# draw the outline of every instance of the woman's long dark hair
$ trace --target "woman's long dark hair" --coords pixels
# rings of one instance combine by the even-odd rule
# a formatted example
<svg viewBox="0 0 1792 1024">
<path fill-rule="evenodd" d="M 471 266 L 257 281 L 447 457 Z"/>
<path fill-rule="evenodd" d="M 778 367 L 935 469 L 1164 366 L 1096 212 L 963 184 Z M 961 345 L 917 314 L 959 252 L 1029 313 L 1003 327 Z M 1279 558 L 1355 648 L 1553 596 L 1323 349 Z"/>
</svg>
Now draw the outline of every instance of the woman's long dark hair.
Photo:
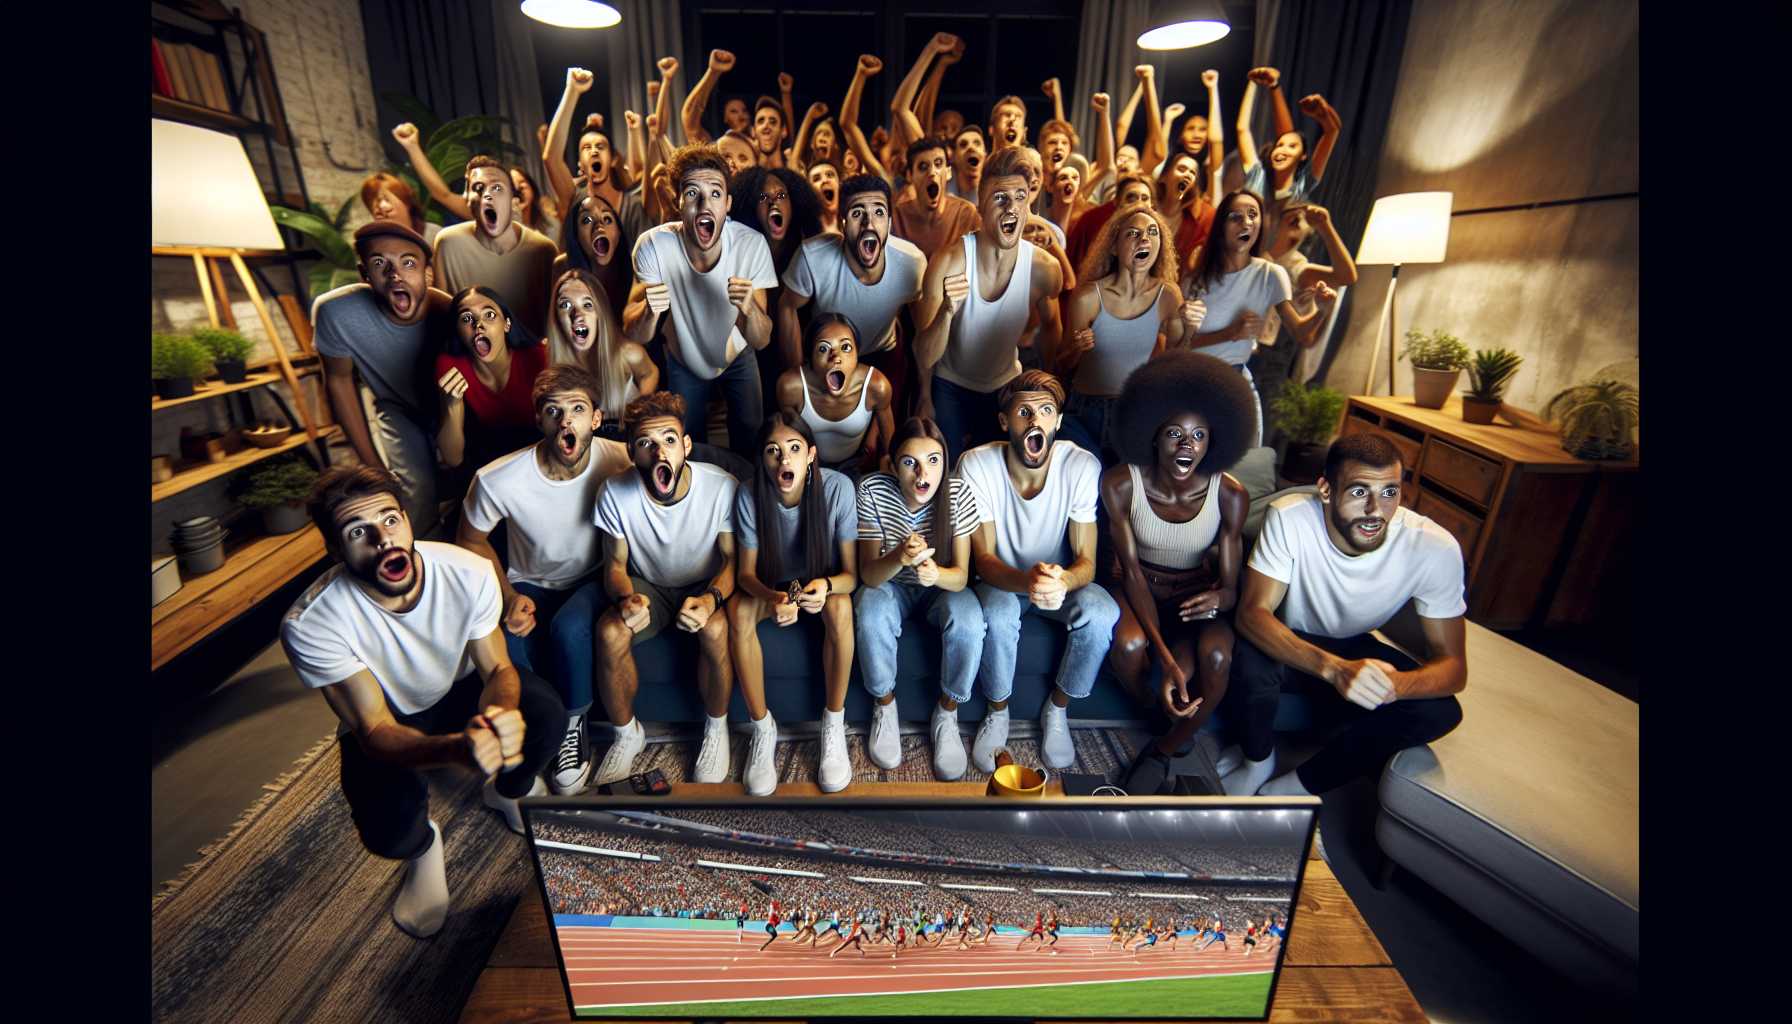
<svg viewBox="0 0 1792 1024">
<path fill-rule="evenodd" d="M 811 429 L 800 419 L 780 411 L 767 414 L 757 439 L 761 461 L 754 479 L 754 507 L 760 541 L 756 573 L 761 582 L 771 586 L 799 576 L 797 569 L 802 568 L 810 577 L 835 574 L 838 558 L 831 541 L 830 521 L 818 452 L 811 463 L 799 504 L 798 528 L 805 554 L 805 564 L 800 567 L 782 565 L 781 538 L 779 527 L 782 504 L 776 488 L 763 463 L 763 452 L 774 430 L 783 427 L 797 433 L 813 451 L 815 444 Z"/>
<path fill-rule="evenodd" d="M 511 325 L 505 336 L 506 347 L 513 351 L 530 347 L 540 343 L 541 339 L 535 337 L 521 321 L 513 315 L 507 303 L 497 291 L 482 285 L 475 285 L 463 289 L 453 296 L 450 306 L 451 314 L 456 317 L 463 301 L 476 294 L 490 300 Z M 449 331 L 442 349 L 449 355 L 474 356 L 461 341 L 457 328 Z"/>
<path fill-rule="evenodd" d="M 530 206 L 529 219 L 526 226 L 538 232 L 542 230 L 548 207 L 544 205 L 544 194 L 536 183 L 533 177 L 522 164 L 512 164 L 508 169 L 511 173 L 521 175 L 535 197 Z"/>
<path fill-rule="evenodd" d="M 774 177 L 784 186 L 790 197 L 791 219 L 785 237 L 791 244 L 786 245 L 784 255 L 786 262 L 802 242 L 821 233 L 821 200 L 805 177 L 786 168 L 753 167 L 734 177 L 730 191 L 732 202 L 729 217 L 764 235 L 765 230 L 758 217 L 757 200 L 764 188 L 768 177 Z M 782 265 L 775 268 L 782 272 Z"/>
<path fill-rule="evenodd" d="M 601 195 L 590 193 L 582 186 L 574 192 L 571 208 L 562 218 L 559 244 L 568 268 L 589 271 L 598 278 L 609 295 L 627 297 L 632 287 L 632 252 L 635 239 L 629 235 L 628 227 L 617 209 Z M 578 221 L 583 204 L 588 199 L 594 204 L 610 211 L 618 226 L 617 250 L 607 267 L 595 266 L 579 242 Z"/>
<path fill-rule="evenodd" d="M 1227 194 L 1217 207 L 1207 239 L 1202 245 L 1189 278 L 1191 285 L 1202 292 L 1212 288 L 1225 273 L 1222 253 L 1224 249 L 1222 233 L 1225 229 L 1226 217 L 1241 198 L 1250 198 L 1256 202 L 1260 215 L 1260 226 L 1249 254 L 1253 258 L 1261 256 L 1265 231 L 1262 225 L 1270 212 L 1262 197 L 1252 190 L 1242 189 Z M 1190 295 L 1186 298 L 1195 298 L 1199 295 Z"/>
<path fill-rule="evenodd" d="M 955 474 L 948 472 L 943 475 L 929 503 L 933 518 L 929 545 L 933 547 L 935 564 L 943 568 L 951 568 L 954 562 L 953 546 L 955 524 L 952 520 L 952 488 L 957 481 Z M 943 433 L 933 420 L 925 417 L 910 417 L 896 430 L 887 449 L 892 459 L 896 458 L 903 445 L 912 440 L 923 437 L 940 445 L 942 459 L 946 458 L 949 450 Z"/>
</svg>

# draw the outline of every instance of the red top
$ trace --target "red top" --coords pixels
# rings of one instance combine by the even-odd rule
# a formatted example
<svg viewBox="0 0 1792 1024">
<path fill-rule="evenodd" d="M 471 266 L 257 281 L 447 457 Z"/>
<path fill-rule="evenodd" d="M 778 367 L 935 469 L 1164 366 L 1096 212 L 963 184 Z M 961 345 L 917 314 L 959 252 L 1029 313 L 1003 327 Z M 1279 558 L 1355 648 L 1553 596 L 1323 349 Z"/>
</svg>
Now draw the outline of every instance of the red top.
<svg viewBox="0 0 1792 1024">
<path fill-rule="evenodd" d="M 536 429 L 532 390 L 536 378 L 547 365 L 547 344 L 535 344 L 522 349 L 511 349 L 511 367 L 508 381 L 502 391 L 494 391 L 486 387 L 477 376 L 474 356 L 441 354 L 436 357 L 435 376 L 437 380 L 451 368 L 458 368 L 469 384 L 463 398 L 468 410 L 481 427 L 500 429 L 524 429 L 534 433 Z"/>
</svg>

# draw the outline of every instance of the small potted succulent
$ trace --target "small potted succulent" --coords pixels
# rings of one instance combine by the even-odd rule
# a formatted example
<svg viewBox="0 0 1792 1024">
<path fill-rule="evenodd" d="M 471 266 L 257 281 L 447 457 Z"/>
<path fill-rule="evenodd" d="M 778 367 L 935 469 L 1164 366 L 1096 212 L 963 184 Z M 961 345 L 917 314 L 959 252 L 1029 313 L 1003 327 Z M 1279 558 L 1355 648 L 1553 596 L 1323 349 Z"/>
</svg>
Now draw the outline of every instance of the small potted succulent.
<svg viewBox="0 0 1792 1024">
<path fill-rule="evenodd" d="M 1492 424 L 1507 388 L 1523 361 L 1522 357 L 1507 348 L 1477 350 L 1469 366 L 1470 389 L 1463 397 L 1463 418 L 1466 422 L 1478 424 Z"/>
<path fill-rule="evenodd" d="M 305 503 L 319 474 L 308 464 L 299 460 L 280 460 L 259 468 L 249 475 L 243 492 L 238 499 L 243 506 L 261 511 L 264 527 L 269 534 L 291 533 L 303 528 L 309 521 Z"/>
<path fill-rule="evenodd" d="M 1401 354 L 1412 364 L 1414 379 L 1414 402 L 1421 408 L 1441 409 L 1456 385 L 1461 370 L 1468 365 L 1470 358 L 1469 349 L 1457 338 L 1438 328 L 1428 336 L 1416 330 L 1406 331 L 1406 345 Z"/>
<path fill-rule="evenodd" d="M 213 368 L 212 356 L 207 348 L 189 335 L 152 333 L 152 374 L 157 394 L 164 400 L 194 395 L 195 382 L 209 375 Z"/>
<path fill-rule="evenodd" d="M 1560 425 L 1563 449 L 1579 458 L 1593 460 L 1630 458 L 1635 446 L 1635 432 L 1639 422 L 1639 392 L 1633 384 L 1609 378 L 1597 378 L 1563 390 L 1555 395 L 1545 408 L 1545 417 Z"/>
<path fill-rule="evenodd" d="M 193 337 L 210 351 L 215 367 L 224 383 L 242 383 L 246 377 L 246 360 L 253 347 L 253 343 L 236 331 L 221 328 L 201 327 L 192 332 Z"/>
<path fill-rule="evenodd" d="M 1272 401 L 1270 413 L 1279 428 L 1289 438 L 1289 445 L 1279 475 L 1290 484 L 1311 484 L 1321 476 L 1327 447 L 1340 423 L 1348 399 L 1340 392 L 1323 386 L 1310 387 L 1298 381 L 1290 381 Z"/>
</svg>

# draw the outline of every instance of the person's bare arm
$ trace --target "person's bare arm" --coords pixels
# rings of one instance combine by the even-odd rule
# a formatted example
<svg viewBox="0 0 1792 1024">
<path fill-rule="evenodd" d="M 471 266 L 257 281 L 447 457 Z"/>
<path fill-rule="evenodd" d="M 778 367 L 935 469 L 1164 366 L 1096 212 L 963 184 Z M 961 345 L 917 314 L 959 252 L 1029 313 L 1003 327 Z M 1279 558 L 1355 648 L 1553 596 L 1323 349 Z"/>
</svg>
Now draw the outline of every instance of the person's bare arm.
<svg viewBox="0 0 1792 1024">
<path fill-rule="evenodd" d="M 628 339 L 644 346 L 651 341 L 661 317 L 669 306 L 669 287 L 663 284 L 652 284 L 636 281 L 631 289 L 629 300 L 624 310 L 623 331 Z"/>
<path fill-rule="evenodd" d="M 643 120 L 639 113 L 631 110 L 624 110 L 624 117 L 628 137 L 626 165 L 631 180 L 642 180 L 646 175 L 646 163 L 648 148 Z"/>
<path fill-rule="evenodd" d="M 541 157 L 548 180 L 559 208 L 564 211 L 572 209 L 572 199 L 576 189 L 574 176 L 566 162 L 565 153 L 570 126 L 580 97 L 592 87 L 594 80 L 592 72 L 582 68 L 567 68 L 566 82 L 562 96 L 550 122 L 547 138 L 543 144 Z"/>
<path fill-rule="evenodd" d="M 1067 534 L 1074 560 L 1065 568 L 1064 579 L 1066 591 L 1075 591 L 1093 582 L 1095 576 L 1098 536 L 1097 523 L 1072 521 L 1068 525 Z"/>
<path fill-rule="evenodd" d="M 1042 360 L 1050 360 L 1062 341 L 1063 332 L 1059 301 L 1067 279 L 1074 285 L 1074 278 L 1069 268 L 1068 259 L 1054 238 L 1050 249 L 1036 252 L 1033 273 L 1037 290 L 1034 312 L 1038 325 L 1036 343 L 1040 344 Z"/>
<path fill-rule="evenodd" d="M 781 289 L 777 313 L 777 324 L 779 348 L 785 369 L 796 367 L 802 363 L 801 344 L 802 327 L 799 311 L 811 301 L 809 296 L 799 294 L 788 285 Z"/>
<path fill-rule="evenodd" d="M 1102 478 L 1102 499 L 1108 515 L 1110 534 L 1121 575 L 1121 589 L 1138 622 L 1152 653 L 1166 674 L 1174 677 L 1185 695 L 1187 681 L 1164 639 L 1157 612 L 1157 603 L 1144 576 L 1138 559 L 1136 541 L 1130 521 L 1130 513 L 1134 498 L 1131 474 L 1125 465 L 1106 470 Z"/>
<path fill-rule="evenodd" d="M 743 278 L 731 278 L 728 283 L 729 296 L 738 311 L 736 325 L 749 345 L 755 350 L 763 349 L 771 341 L 773 324 L 766 310 L 766 290 L 753 287 L 750 280 Z"/>
<path fill-rule="evenodd" d="M 1330 306 L 1337 294 L 1323 281 L 1314 286 L 1316 303 L 1313 313 L 1303 317 L 1291 301 L 1285 300 L 1278 304 L 1277 310 L 1290 333 L 1302 347 L 1310 347 L 1317 339 L 1317 335 L 1329 316 Z"/>
<path fill-rule="evenodd" d="M 709 587 L 702 593 L 687 599 L 678 611 L 678 628 L 693 633 L 700 630 L 734 591 L 736 579 L 736 551 L 735 534 L 729 532 L 716 534 L 715 541 L 717 550 L 722 556 L 720 569 L 711 579 Z M 718 592 L 721 596 L 719 600 L 715 597 Z"/>
<path fill-rule="evenodd" d="M 1042 84 L 1042 91 L 1051 101 L 1053 105 L 1053 116 L 1056 120 L 1068 122 L 1065 111 L 1060 80 L 1056 76 L 1046 79 Z"/>
<path fill-rule="evenodd" d="M 856 124 L 842 126 L 841 133 L 848 145 L 858 158 L 865 172 L 887 180 L 889 176 L 882 162 L 878 159 L 866 138 Z"/>
<path fill-rule="evenodd" d="M 464 513 L 460 516 L 455 539 L 457 545 L 486 559 L 492 566 L 501 589 L 503 614 L 502 624 L 505 629 L 519 637 L 528 636 L 535 627 L 535 605 L 531 599 L 517 591 L 508 579 L 506 570 L 489 538 L 489 533 L 473 527 Z"/>
<path fill-rule="evenodd" d="M 1467 673 L 1465 620 L 1461 616 L 1445 619 L 1435 619 L 1418 616 L 1427 651 L 1426 660 L 1418 669 L 1389 673 L 1397 699 L 1406 699 L 1451 696 L 1466 689 Z"/>
<path fill-rule="evenodd" d="M 1268 84 L 1272 102 L 1272 121 L 1277 138 L 1295 130 L 1292 116 L 1285 95 L 1279 86 L 1279 72 L 1274 69 L 1270 69 L 1275 75 L 1274 80 Z"/>
<path fill-rule="evenodd" d="M 968 294 L 968 284 L 961 247 L 951 246 L 941 251 L 937 259 L 930 260 L 924 277 L 922 297 L 918 300 L 914 322 L 923 325 L 916 335 L 913 350 L 919 369 L 929 371 L 943 357 L 949 337 L 951 322 Z"/>
<path fill-rule="evenodd" d="M 1143 64 L 1136 67 L 1135 71 L 1142 79 L 1147 120 L 1147 134 L 1141 149 L 1140 167 L 1145 173 L 1150 174 L 1155 167 L 1167 157 L 1168 147 L 1165 124 L 1162 119 L 1155 82 L 1154 70 L 1151 65 Z"/>
<path fill-rule="evenodd" d="M 998 589 L 1014 593 L 1026 594 L 1030 592 L 1032 583 L 1032 573 L 1009 565 L 1001 560 L 995 551 L 995 524 L 991 522 L 979 523 L 977 531 L 970 535 L 974 567 L 980 579 Z"/>
<path fill-rule="evenodd" d="M 1125 145 L 1136 110 L 1144 95 L 1143 75 L 1139 79 L 1127 101 L 1120 112 L 1114 126 L 1116 151 L 1121 146 Z M 1150 168 L 1146 168 L 1147 174 Z"/>
<path fill-rule="evenodd" d="M 433 199 L 459 218 L 471 219 L 471 210 L 465 198 L 451 190 L 437 172 L 420 144 L 416 125 L 407 122 L 396 126 L 391 134 L 405 152 L 418 178 Z"/>
<path fill-rule="evenodd" d="M 916 119 L 925 132 L 931 132 L 944 74 L 949 67 L 962 59 L 964 44 L 962 39 L 954 36 L 957 41 L 952 50 L 939 56 L 922 88 L 915 107 Z"/>
<path fill-rule="evenodd" d="M 843 100 L 839 116 L 839 125 L 843 132 L 850 127 L 857 128 L 864 87 L 869 78 L 881 72 L 883 65 L 880 59 L 871 54 L 861 54 L 856 63 L 853 77 Z"/>
<path fill-rule="evenodd" d="M 800 126 L 795 140 L 790 149 L 790 160 L 791 168 L 799 173 L 806 173 L 811 154 L 812 134 L 815 126 L 826 114 L 828 109 L 825 103 L 813 102 L 807 110 Z"/>
<path fill-rule="evenodd" d="M 372 671 L 363 669 L 347 679 L 319 689 L 338 719 L 354 733 L 364 752 L 374 761 L 400 767 L 421 768 L 445 765 L 472 766 L 492 772 L 475 757 L 475 739 L 468 734 L 473 730 L 441 735 L 431 735 L 397 722 Z M 496 754 L 496 737 L 491 737 L 491 754 Z"/>
<path fill-rule="evenodd" d="M 897 87 L 890 106 L 892 114 L 891 131 L 899 146 L 903 148 L 926 134 L 925 128 L 917 118 L 914 109 L 916 94 L 930 64 L 936 57 L 950 52 L 958 44 L 955 36 L 942 32 L 936 34 L 929 40 Z"/>
<path fill-rule="evenodd" d="M 457 368 L 450 368 L 437 382 L 440 393 L 440 424 L 435 439 L 444 465 L 449 468 L 458 468 L 465 456 L 465 392 L 469 383 Z"/>
<path fill-rule="evenodd" d="M 1095 342 L 1092 325 L 1097 314 L 1099 281 L 1081 283 L 1065 300 L 1063 306 L 1064 321 L 1061 344 L 1052 349 L 1041 350 L 1042 359 L 1047 369 L 1065 382 L 1070 380 L 1084 355 L 1093 349 Z"/>
<path fill-rule="evenodd" d="M 1084 197 L 1092 198 L 1096 195 L 1106 177 L 1115 170 L 1116 138 L 1110 109 L 1111 99 L 1106 92 L 1097 92 L 1091 98 L 1091 107 L 1095 114 L 1097 122 L 1097 141 L 1096 158 L 1080 191 Z"/>
<path fill-rule="evenodd" d="M 1234 626 L 1237 632 L 1273 660 L 1325 681 L 1351 702 L 1370 710 L 1396 697 L 1395 684 L 1390 677 L 1392 665 L 1374 659 L 1346 660 L 1300 638 L 1275 616 L 1275 611 L 1286 597 L 1287 585 L 1248 566 L 1244 567 L 1242 591 L 1234 618 Z"/>
<path fill-rule="evenodd" d="M 490 708 L 514 711 L 520 704 L 520 676 L 509 657 L 503 630 L 501 626 L 470 643 L 474 663 L 484 682 L 479 705 L 490 718 Z M 520 754 L 520 732 L 516 743 Z"/>
<path fill-rule="evenodd" d="M 721 76 L 732 70 L 735 64 L 735 56 L 731 51 L 713 48 L 709 56 L 708 66 L 685 100 L 681 110 L 682 125 L 687 142 L 712 142 L 711 135 L 703 128 L 701 119 L 713 91 Z"/>
<path fill-rule="evenodd" d="M 793 77 L 788 73 L 780 72 L 777 79 L 780 92 L 780 101 L 783 113 L 784 136 L 787 140 L 790 136 L 791 126 L 796 123 L 794 112 L 793 94 L 794 82 Z"/>
<path fill-rule="evenodd" d="M 863 461 L 869 467 L 877 467 L 896 429 L 893 406 L 893 389 L 887 377 L 879 370 L 872 368 L 867 377 L 865 387 L 871 390 L 867 403 L 873 412 L 873 421 L 867 440 Z"/>
<path fill-rule="evenodd" d="M 1358 272 L 1354 260 L 1339 234 L 1326 208 L 1310 204 L 1305 209 L 1306 219 L 1321 239 L 1332 262 L 1330 266 L 1310 264 L 1303 270 L 1299 281 L 1294 283 L 1297 288 L 1310 288 L 1321 282 L 1336 288 L 1347 287 L 1356 283 Z"/>
<path fill-rule="evenodd" d="M 1223 197 L 1224 151 L 1224 136 L 1218 72 L 1212 69 L 1202 71 L 1202 81 L 1207 90 L 1209 106 L 1207 118 L 1209 130 L 1206 154 L 1208 171 L 1209 203 L 1216 208 Z"/>
<path fill-rule="evenodd" d="M 1246 174 L 1259 163 L 1254 135 L 1250 126 L 1258 86 L 1273 81 L 1278 72 L 1274 69 L 1259 67 L 1249 72 L 1245 91 L 1241 101 L 1236 126 L 1241 167 Z"/>
<path fill-rule="evenodd" d="M 678 60 L 673 57 L 662 57 L 656 65 L 661 74 L 661 80 L 655 107 L 658 129 L 662 135 L 668 135 L 672 120 L 670 105 L 672 90 L 672 80 L 678 69 Z"/>
<path fill-rule="evenodd" d="M 341 424 L 354 452 L 363 464 L 379 468 L 386 468 L 375 447 L 357 386 L 353 360 L 348 357 L 322 356 L 325 390 L 333 416 Z"/>
<path fill-rule="evenodd" d="M 736 549 L 736 569 L 735 582 L 740 591 L 757 600 L 768 603 L 778 603 L 788 595 L 767 585 L 757 576 L 757 548 L 737 544 Z"/>
<path fill-rule="evenodd" d="M 1301 110 L 1322 125 L 1322 134 L 1315 146 L 1308 173 L 1313 184 L 1318 184 L 1322 178 L 1341 132 L 1341 117 L 1320 94 L 1311 94 L 1300 101 Z"/>
<path fill-rule="evenodd" d="M 604 568 L 604 588 L 611 601 L 620 604 L 635 594 L 628 569 L 628 547 L 626 538 L 604 534 L 604 547 L 609 555 Z"/>
</svg>

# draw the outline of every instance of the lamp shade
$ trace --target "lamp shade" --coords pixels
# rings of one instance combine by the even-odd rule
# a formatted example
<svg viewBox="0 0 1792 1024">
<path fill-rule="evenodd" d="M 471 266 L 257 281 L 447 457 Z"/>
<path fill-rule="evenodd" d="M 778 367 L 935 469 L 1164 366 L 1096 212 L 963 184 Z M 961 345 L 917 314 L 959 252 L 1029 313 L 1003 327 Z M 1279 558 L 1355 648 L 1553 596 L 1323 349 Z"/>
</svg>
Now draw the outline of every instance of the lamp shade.
<svg viewBox="0 0 1792 1024">
<path fill-rule="evenodd" d="M 1373 206 L 1356 261 L 1359 265 L 1394 265 L 1444 262 L 1446 252 L 1453 192 L 1418 192 L 1379 197 Z"/>
<path fill-rule="evenodd" d="M 1230 27 L 1220 0 L 1154 0 L 1150 7 L 1149 28 L 1138 37 L 1137 45 L 1144 50 L 1175 50 L 1196 47 L 1217 41 L 1230 33 Z"/>
<path fill-rule="evenodd" d="M 281 251 L 286 247 L 270 212 L 260 184 L 238 137 L 182 123 L 152 118 L 152 245 L 162 246 L 204 247 Z"/>
<path fill-rule="evenodd" d="M 621 14 L 614 6 L 594 0 L 522 0 L 521 9 L 525 15 L 535 20 L 558 27 L 581 29 L 607 28 L 619 24 L 621 20 Z"/>
</svg>

